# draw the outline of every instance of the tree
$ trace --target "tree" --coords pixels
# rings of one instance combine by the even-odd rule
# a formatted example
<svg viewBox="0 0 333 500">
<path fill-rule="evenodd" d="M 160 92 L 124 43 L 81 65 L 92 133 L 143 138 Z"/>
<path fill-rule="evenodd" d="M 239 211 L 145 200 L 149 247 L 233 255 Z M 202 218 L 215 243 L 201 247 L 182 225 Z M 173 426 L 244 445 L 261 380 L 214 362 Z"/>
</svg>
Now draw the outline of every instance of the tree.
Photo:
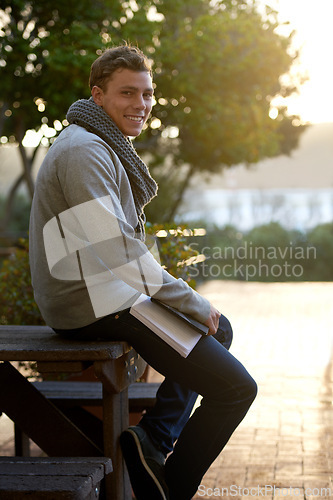
<svg viewBox="0 0 333 500">
<path fill-rule="evenodd" d="M 0 133 L 19 143 L 24 169 L 24 175 L 32 195 L 33 185 L 30 174 L 34 155 L 29 156 L 21 141 L 27 129 L 43 129 L 42 143 L 52 142 L 56 129 L 62 128 L 68 106 L 77 99 L 88 96 L 87 82 L 90 64 L 103 47 L 120 43 L 124 40 L 137 44 L 154 59 L 156 90 L 156 103 L 146 131 L 134 144 L 141 153 L 145 153 L 150 167 L 160 184 L 160 196 L 148 206 L 147 215 L 150 221 L 171 221 L 193 175 L 201 171 L 216 172 L 241 162 L 253 163 L 270 156 L 289 153 L 296 145 L 303 127 L 296 127 L 294 117 L 288 117 L 285 108 L 280 108 L 276 120 L 271 119 L 269 115 L 272 100 L 277 95 L 288 96 L 299 84 L 299 80 L 285 84 L 280 76 L 287 75 L 296 56 L 291 53 L 292 36 L 284 37 L 278 34 L 277 13 L 270 9 L 260 14 L 256 0 L 192 0 L 188 3 L 181 0 L 106 0 L 58 1 L 12 0 L 8 7 L 0 0 L 2 35 L 0 46 L 1 94 Z"/>
<path fill-rule="evenodd" d="M 66 124 L 65 119 L 66 113 L 71 103 L 79 98 L 88 97 L 88 79 L 91 64 L 104 47 L 121 43 L 126 36 L 123 26 L 131 16 L 131 10 L 127 8 L 125 2 L 118 1 L 110 2 L 99 0 L 59 0 L 55 2 L 48 0 L 42 2 L 33 0 L 12 0 L 9 4 L 0 0 L 0 62 L 1 76 L 0 113 L 0 136 L 9 138 L 10 142 L 18 144 L 22 161 L 23 173 L 16 181 L 8 196 L 4 226 L 8 221 L 15 194 L 21 182 L 25 181 L 32 198 L 34 187 L 31 171 L 40 144 L 49 145 L 58 131 Z M 22 143 L 28 129 L 40 130 L 40 143 L 31 150 Z M 146 18 L 146 24 L 141 28 L 146 30 L 145 36 L 149 36 L 149 24 Z"/>
<path fill-rule="evenodd" d="M 287 37 L 279 35 L 277 29 L 279 25 L 276 12 L 267 7 L 265 12 L 259 13 L 257 2 L 238 0 L 213 2 L 198 0 L 189 1 L 158 1 L 158 11 L 164 16 L 155 40 L 156 104 L 153 111 L 151 134 L 156 138 L 156 150 L 168 152 L 167 166 L 161 170 L 158 161 L 155 169 L 163 196 L 152 202 L 147 211 L 150 220 L 162 210 L 166 220 L 173 220 L 184 191 L 195 173 L 205 171 L 214 172 L 241 163 L 252 164 L 264 158 L 282 154 L 289 154 L 298 144 L 298 138 L 305 128 L 292 116 L 288 116 L 285 106 L 278 109 L 276 119 L 271 119 L 269 114 L 273 98 L 278 95 L 286 96 L 295 91 L 300 83 L 300 78 L 293 81 L 288 73 L 298 54 L 292 54 L 292 33 Z"/>
</svg>

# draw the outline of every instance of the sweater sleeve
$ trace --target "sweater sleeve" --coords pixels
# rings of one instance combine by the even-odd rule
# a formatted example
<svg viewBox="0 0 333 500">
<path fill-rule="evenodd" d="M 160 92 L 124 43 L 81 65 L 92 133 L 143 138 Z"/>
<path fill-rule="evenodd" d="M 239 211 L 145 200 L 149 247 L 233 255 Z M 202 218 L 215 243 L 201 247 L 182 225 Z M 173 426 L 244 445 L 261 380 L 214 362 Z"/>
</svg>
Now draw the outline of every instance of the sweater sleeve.
<svg viewBox="0 0 333 500">
<path fill-rule="evenodd" d="M 181 279 L 176 279 L 167 272 L 153 256 L 143 242 L 136 238 L 134 228 L 137 222 L 133 199 L 128 179 L 124 170 L 115 154 L 97 136 L 94 140 L 71 148 L 66 166 L 59 169 L 58 177 L 69 208 L 47 222 L 43 231 L 44 242 L 50 271 L 53 277 L 62 280 L 85 280 L 92 302 L 96 301 L 96 309 L 101 301 L 108 301 L 112 310 L 119 310 L 140 293 L 152 296 L 205 323 L 210 311 L 210 303 L 190 287 Z M 108 296 L 101 295 L 104 282 L 108 283 Z"/>
</svg>

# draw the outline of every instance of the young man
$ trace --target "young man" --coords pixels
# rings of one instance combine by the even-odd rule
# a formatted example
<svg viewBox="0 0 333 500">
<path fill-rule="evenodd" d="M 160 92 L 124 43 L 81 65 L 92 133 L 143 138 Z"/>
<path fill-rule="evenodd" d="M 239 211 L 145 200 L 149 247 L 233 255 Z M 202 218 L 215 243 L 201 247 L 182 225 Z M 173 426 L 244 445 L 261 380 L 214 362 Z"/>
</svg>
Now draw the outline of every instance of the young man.
<svg viewBox="0 0 333 500">
<path fill-rule="evenodd" d="M 256 394 L 256 384 L 244 368 L 228 351 L 232 334 L 230 323 L 217 309 L 180 279 L 175 279 L 154 259 L 144 243 L 144 207 L 156 195 L 157 187 L 146 166 L 136 153 L 129 138 L 138 136 L 151 111 L 153 96 L 151 67 L 146 57 L 135 47 L 122 46 L 105 51 L 92 65 L 90 78 L 91 98 L 79 100 L 70 107 L 67 117 L 70 124 L 60 135 L 50 149 L 38 174 L 30 224 L 30 262 L 35 297 L 45 321 L 58 333 L 72 338 L 122 340 L 128 341 L 150 365 L 166 377 L 159 390 L 155 408 L 144 416 L 139 425 L 123 432 L 121 445 L 137 500 L 188 500 L 194 495 L 204 475 L 248 410 Z M 129 308 L 142 292 L 193 316 L 209 327 L 209 335 L 201 339 L 186 358 L 181 356 L 129 313 Z M 189 419 L 197 394 L 203 395 L 202 403 Z"/>
</svg>

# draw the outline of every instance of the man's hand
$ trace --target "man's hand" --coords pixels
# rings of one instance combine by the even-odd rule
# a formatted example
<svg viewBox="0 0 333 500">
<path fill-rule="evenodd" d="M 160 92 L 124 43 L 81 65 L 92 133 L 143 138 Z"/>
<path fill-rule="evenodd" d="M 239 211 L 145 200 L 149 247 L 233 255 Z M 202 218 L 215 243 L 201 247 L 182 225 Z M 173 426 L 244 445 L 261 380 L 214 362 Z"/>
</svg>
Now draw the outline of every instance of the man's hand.
<svg viewBox="0 0 333 500">
<path fill-rule="evenodd" d="M 206 319 L 205 325 L 209 327 L 209 330 L 208 335 L 214 335 L 217 331 L 219 324 L 219 319 L 221 314 L 212 304 L 210 310 L 210 315 L 207 320 Z"/>
</svg>

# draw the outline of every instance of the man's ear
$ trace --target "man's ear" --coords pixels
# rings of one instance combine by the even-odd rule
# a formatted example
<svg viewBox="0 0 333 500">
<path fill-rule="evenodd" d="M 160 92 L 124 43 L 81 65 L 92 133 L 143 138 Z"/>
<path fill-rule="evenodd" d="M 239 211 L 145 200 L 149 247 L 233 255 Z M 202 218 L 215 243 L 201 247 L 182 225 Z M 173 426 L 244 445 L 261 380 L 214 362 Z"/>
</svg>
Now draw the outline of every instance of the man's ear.
<svg viewBox="0 0 333 500">
<path fill-rule="evenodd" d="M 94 85 L 91 91 L 92 96 L 95 103 L 96 104 L 100 106 L 104 105 L 103 104 L 103 98 L 104 94 L 103 90 L 99 87 Z"/>
</svg>

